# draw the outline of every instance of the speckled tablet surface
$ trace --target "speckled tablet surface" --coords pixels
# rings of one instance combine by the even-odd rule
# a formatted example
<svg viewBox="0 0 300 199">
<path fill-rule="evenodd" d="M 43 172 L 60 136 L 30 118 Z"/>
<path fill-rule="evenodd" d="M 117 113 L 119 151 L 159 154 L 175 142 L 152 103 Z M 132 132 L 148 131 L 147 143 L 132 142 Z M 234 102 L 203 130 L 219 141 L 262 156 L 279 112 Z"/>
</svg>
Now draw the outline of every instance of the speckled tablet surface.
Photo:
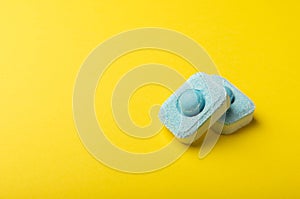
<svg viewBox="0 0 300 199">
<path fill-rule="evenodd" d="M 159 114 L 159 117 L 161 121 L 174 135 L 177 138 L 182 142 L 189 143 L 199 138 L 209 127 L 212 124 L 220 118 L 225 113 L 229 106 L 230 102 L 225 90 L 221 83 L 216 83 L 211 76 L 204 73 L 196 73 L 189 78 L 180 88 L 167 99 L 161 107 Z"/>
<path fill-rule="evenodd" d="M 226 116 L 222 132 L 222 134 L 230 134 L 236 131 L 251 122 L 253 118 L 253 114 L 255 109 L 255 106 L 253 102 L 244 94 L 237 88 L 235 86 L 225 79 L 221 77 L 216 75 L 212 75 L 212 78 L 218 82 L 222 82 L 223 85 L 231 99 L 231 103 L 230 107 L 226 112 Z M 217 121 L 216 123 L 213 127 L 213 128 L 219 125 L 220 125 Z"/>
</svg>

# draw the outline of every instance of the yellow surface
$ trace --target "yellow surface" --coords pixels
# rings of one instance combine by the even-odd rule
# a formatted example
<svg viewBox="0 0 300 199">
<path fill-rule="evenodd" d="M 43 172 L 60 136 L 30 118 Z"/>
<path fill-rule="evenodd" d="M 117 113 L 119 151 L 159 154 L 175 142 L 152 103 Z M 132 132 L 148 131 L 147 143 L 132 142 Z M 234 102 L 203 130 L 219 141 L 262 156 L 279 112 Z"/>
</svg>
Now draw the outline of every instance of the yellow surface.
<svg viewBox="0 0 300 199">
<path fill-rule="evenodd" d="M 300 198 L 300 192 L 300 136 L 298 127 L 299 111 L 299 74 L 299 4 L 295 1 L 265 1 L 111 1 L 6 1 L 1 3 L 0 14 L 1 35 L 0 40 L 0 89 L 1 93 L 0 148 L 0 198 L 68 198 L 72 199 L 79 198 Z M 256 103 L 255 122 L 232 136 L 222 136 L 212 153 L 203 160 L 197 159 L 198 147 L 192 147 L 174 164 L 157 172 L 139 175 L 121 173 L 106 167 L 94 159 L 85 149 L 81 143 L 74 126 L 72 114 L 72 95 L 75 79 L 80 66 L 91 50 L 106 39 L 122 31 L 147 26 L 152 26 L 173 29 L 188 35 L 198 42 L 206 49 L 217 65 L 221 73 L 250 97 Z M 110 95 L 111 89 L 107 82 L 116 81 L 128 70 L 136 65 L 155 61 L 169 65 L 187 77 L 196 71 L 182 60 L 164 52 L 143 51 L 130 54 L 112 65 L 99 87 L 107 85 L 100 93 L 98 89 L 96 98 Z M 129 105 L 131 116 L 139 126 L 149 124 L 147 110 L 152 103 L 161 103 L 171 93 L 159 87 L 150 86 L 139 89 L 133 96 Z M 160 136 L 146 144 L 136 143 L 133 148 L 133 140 L 122 138 L 121 131 L 118 136 L 110 136 L 118 145 L 133 151 L 143 149 L 150 151 L 163 145 L 164 141 Z M 112 122 L 109 108 L 106 108 L 107 116 L 103 124 L 106 129 L 115 129 L 114 133 L 118 135 L 118 130 Z M 102 107 L 109 107 L 96 101 L 97 115 Z"/>
</svg>

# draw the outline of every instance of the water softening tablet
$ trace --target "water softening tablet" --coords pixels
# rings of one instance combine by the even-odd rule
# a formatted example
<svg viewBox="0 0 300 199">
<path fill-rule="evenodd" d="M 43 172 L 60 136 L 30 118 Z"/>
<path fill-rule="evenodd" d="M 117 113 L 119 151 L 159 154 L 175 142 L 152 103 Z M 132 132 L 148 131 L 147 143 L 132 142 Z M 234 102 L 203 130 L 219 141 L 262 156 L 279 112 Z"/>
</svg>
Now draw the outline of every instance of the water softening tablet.
<svg viewBox="0 0 300 199">
<path fill-rule="evenodd" d="M 231 103 L 230 108 L 226 111 L 225 120 L 222 132 L 222 134 L 230 134 L 236 131 L 251 122 L 253 118 L 253 114 L 255 109 L 255 106 L 253 102 L 244 94 L 237 88 L 228 81 L 225 79 L 221 77 L 216 75 L 212 75 L 212 77 L 217 83 L 221 82 L 226 90 L 227 94 L 230 98 Z M 223 125 L 223 122 L 216 122 L 216 124 L 212 127 L 215 128 L 219 128 L 219 125 Z"/>
<path fill-rule="evenodd" d="M 226 91 L 221 83 L 216 83 L 211 76 L 204 73 L 197 73 L 192 76 L 174 93 L 167 99 L 161 107 L 159 114 L 160 121 L 174 134 L 174 136 L 184 143 L 190 143 L 196 140 L 214 123 L 226 112 L 230 104 L 230 100 Z"/>
</svg>

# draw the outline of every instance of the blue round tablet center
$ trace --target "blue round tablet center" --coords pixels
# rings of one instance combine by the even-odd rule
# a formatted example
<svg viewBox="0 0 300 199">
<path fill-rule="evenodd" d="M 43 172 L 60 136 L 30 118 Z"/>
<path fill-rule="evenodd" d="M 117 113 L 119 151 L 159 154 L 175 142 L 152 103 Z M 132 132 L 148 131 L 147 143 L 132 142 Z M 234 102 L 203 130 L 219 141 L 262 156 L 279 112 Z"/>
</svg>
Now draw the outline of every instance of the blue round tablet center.
<svg viewBox="0 0 300 199">
<path fill-rule="evenodd" d="M 230 98 L 231 104 L 234 102 L 235 98 L 235 97 L 231 89 L 225 86 L 225 91 L 226 89 L 227 94 Z"/>
<path fill-rule="evenodd" d="M 196 115 L 200 113 L 203 109 L 205 105 L 205 100 L 200 90 L 192 89 L 188 89 L 181 94 L 178 99 L 178 108 L 181 113 L 186 116 L 191 117 Z"/>
</svg>

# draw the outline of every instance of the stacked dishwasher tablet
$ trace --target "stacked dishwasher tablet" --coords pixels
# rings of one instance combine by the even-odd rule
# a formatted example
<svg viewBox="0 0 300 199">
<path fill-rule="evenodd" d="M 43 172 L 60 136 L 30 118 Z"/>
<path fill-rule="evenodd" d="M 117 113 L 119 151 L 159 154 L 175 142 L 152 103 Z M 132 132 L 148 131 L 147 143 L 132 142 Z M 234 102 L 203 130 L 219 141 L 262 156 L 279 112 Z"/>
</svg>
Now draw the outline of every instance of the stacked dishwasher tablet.
<svg viewBox="0 0 300 199">
<path fill-rule="evenodd" d="M 224 125 L 223 127 L 222 134 L 230 134 L 236 131 L 251 122 L 253 118 L 253 114 L 255 109 L 255 106 L 253 102 L 244 94 L 237 88 L 235 86 L 225 79 L 219 76 L 215 75 L 211 76 L 217 81 L 221 81 L 226 91 L 230 98 L 231 103 L 230 108 L 226 111 L 225 116 L 225 121 L 221 122 L 222 123 L 216 122 L 213 127 L 213 128 L 218 126 L 216 125 Z"/>
<path fill-rule="evenodd" d="M 210 75 L 203 73 L 196 73 L 189 78 L 186 82 L 167 99 L 161 107 L 159 114 L 160 121 L 173 133 L 173 135 L 183 143 L 190 143 L 196 140 L 209 129 L 207 128 L 217 129 L 223 126 L 222 134 L 229 134 L 248 124 L 252 120 L 255 107 L 252 101 L 228 81 L 221 77 L 216 75 Z M 217 120 L 221 117 L 226 119 L 223 119 Z"/>
</svg>

